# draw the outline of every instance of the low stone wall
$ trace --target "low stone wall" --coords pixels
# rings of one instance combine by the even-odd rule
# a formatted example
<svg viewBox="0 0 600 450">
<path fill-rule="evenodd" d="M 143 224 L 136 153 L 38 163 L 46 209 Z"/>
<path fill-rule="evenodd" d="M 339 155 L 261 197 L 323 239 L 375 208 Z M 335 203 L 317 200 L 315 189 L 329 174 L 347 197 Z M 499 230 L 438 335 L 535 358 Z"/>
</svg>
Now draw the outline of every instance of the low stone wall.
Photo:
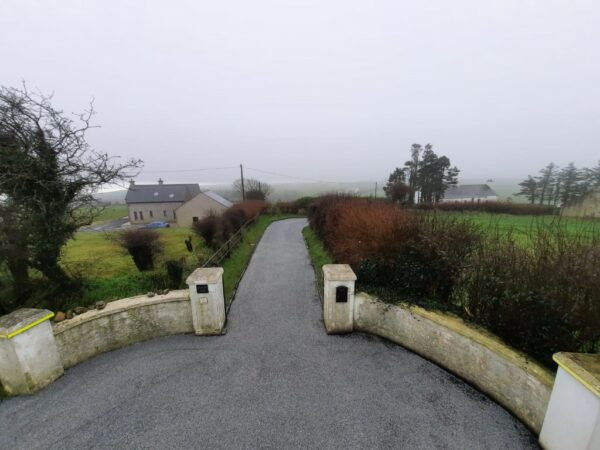
<svg viewBox="0 0 600 450">
<path fill-rule="evenodd" d="M 92 310 L 65 321 L 54 324 L 53 331 L 63 367 L 68 368 L 101 353 L 113 350 L 138 342 L 161 336 L 194 332 L 190 299 L 188 290 L 180 290 L 152 297 L 142 296 L 127 298 L 108 303 L 103 310 Z"/>
<path fill-rule="evenodd" d="M 354 314 L 354 329 L 383 337 L 401 345 L 417 353 L 443 367 L 475 386 L 514 414 L 536 433 L 540 432 L 550 397 L 554 378 L 551 372 L 503 343 L 498 338 L 483 330 L 467 324 L 457 317 L 434 312 L 411 306 L 397 306 L 384 303 L 364 293 L 357 293 L 355 297 Z"/>
</svg>

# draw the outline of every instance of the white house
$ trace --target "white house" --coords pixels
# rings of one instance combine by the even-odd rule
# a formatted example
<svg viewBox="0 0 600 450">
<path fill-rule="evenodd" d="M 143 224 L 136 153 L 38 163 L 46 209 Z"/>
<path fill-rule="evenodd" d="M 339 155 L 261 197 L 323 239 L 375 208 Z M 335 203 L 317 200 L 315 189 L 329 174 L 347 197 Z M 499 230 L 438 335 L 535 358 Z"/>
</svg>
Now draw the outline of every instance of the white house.
<svg viewBox="0 0 600 450">
<path fill-rule="evenodd" d="M 452 186 L 447 189 L 441 201 L 444 202 L 470 202 L 493 201 L 497 201 L 497 193 L 486 184 L 474 184 L 472 185 L 462 185 Z"/>
</svg>

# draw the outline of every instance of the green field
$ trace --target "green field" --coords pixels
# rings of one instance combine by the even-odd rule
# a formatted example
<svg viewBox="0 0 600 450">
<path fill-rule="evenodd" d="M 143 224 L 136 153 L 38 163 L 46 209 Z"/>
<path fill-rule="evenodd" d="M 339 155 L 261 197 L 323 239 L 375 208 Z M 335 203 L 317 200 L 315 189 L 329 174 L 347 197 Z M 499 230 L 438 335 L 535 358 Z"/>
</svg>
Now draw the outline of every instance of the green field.
<svg viewBox="0 0 600 450">
<path fill-rule="evenodd" d="M 119 247 L 112 239 L 119 232 L 78 232 L 74 239 L 70 240 L 65 247 L 62 259 L 63 266 L 72 274 L 90 278 L 118 276 L 138 271 L 137 270 L 130 255 Z M 190 229 L 173 227 L 155 230 L 160 234 L 160 239 L 163 245 L 163 250 L 158 257 L 157 266 L 168 260 L 180 260 L 185 263 L 190 263 L 208 255 L 209 251 Z M 191 236 L 194 247 L 194 253 L 187 252 L 184 240 Z"/>
<path fill-rule="evenodd" d="M 128 216 L 128 210 L 127 206 L 125 204 L 103 206 L 98 216 L 93 220 L 93 225 L 98 225 L 120 219 Z"/>
<path fill-rule="evenodd" d="M 564 230 L 568 235 L 575 236 L 582 234 L 587 235 L 600 234 L 600 220 L 570 218 L 555 216 L 512 215 L 508 214 L 499 214 L 468 212 L 451 212 L 442 214 L 453 215 L 460 218 L 465 218 L 490 231 L 498 230 L 505 234 L 512 233 L 515 235 L 524 237 L 529 236 L 541 228 L 550 227 L 558 227 Z"/>
</svg>

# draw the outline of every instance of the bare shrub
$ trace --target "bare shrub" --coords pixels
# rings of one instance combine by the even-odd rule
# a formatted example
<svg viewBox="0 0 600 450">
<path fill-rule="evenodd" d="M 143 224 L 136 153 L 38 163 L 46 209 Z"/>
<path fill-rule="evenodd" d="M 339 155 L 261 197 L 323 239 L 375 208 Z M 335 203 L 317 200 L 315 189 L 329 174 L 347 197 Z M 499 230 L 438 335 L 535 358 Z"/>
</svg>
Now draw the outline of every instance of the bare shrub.
<svg viewBox="0 0 600 450">
<path fill-rule="evenodd" d="M 154 230 L 139 228 L 126 230 L 121 232 L 114 238 L 119 245 L 131 255 L 136 266 L 141 271 L 153 270 L 156 255 L 162 250 L 162 245 L 160 241 L 160 234 Z"/>
<path fill-rule="evenodd" d="M 597 351 L 600 340 L 600 239 L 595 235 L 583 231 L 574 235 L 566 232 L 560 223 L 540 224 L 529 232 L 527 244 L 523 244 L 523 237 L 508 233 L 496 232 L 473 253 L 469 270 L 464 273 L 454 293 L 455 300 L 460 303 L 471 318 L 484 325 L 513 345 L 526 351 L 547 364 L 552 364 L 552 354 L 559 351 L 586 352 Z"/>
</svg>

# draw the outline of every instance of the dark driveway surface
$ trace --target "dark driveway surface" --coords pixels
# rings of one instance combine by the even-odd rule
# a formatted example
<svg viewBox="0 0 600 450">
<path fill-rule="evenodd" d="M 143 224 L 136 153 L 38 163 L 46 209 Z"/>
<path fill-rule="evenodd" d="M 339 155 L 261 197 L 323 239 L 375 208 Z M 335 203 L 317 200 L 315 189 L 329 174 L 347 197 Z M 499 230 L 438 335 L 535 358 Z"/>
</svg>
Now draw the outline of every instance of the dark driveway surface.
<svg viewBox="0 0 600 450">
<path fill-rule="evenodd" d="M 443 370 L 396 345 L 365 335 L 331 336 L 325 335 L 313 274 L 301 234 L 305 220 L 290 220 L 271 224 L 257 248 L 230 312 L 227 335 L 219 337 L 174 336 L 138 344 L 94 358 L 68 371 L 63 377 L 35 396 L 15 398 L 0 403 L 0 448 L 297 448 L 393 448 L 512 449 L 536 447 L 535 438 L 505 410 Z"/>
<path fill-rule="evenodd" d="M 120 219 L 114 220 L 106 223 L 94 225 L 85 226 L 80 228 L 79 231 L 86 232 L 102 232 L 113 231 L 122 229 L 123 225 L 129 222 L 129 218 L 125 217 Z"/>
</svg>

